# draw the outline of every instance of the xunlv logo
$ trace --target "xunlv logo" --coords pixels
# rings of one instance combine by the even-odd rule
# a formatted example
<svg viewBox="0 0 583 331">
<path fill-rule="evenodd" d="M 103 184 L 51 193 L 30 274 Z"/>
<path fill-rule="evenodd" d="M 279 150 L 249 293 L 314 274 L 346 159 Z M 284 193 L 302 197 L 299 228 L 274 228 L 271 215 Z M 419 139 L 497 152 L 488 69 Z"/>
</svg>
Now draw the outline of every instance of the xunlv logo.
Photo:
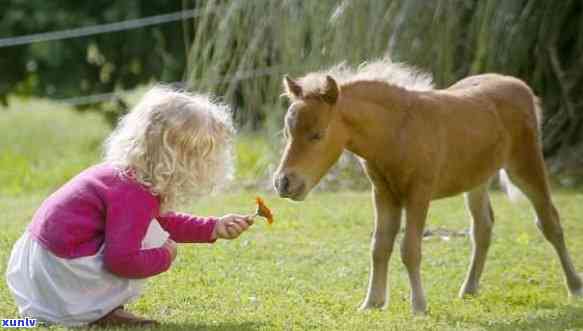
<svg viewBox="0 0 583 331">
<path fill-rule="evenodd" d="M 33 328 L 37 326 L 37 321 L 36 319 L 26 318 L 23 318 L 19 319 L 2 319 L 2 325 L 1 323 L 2 328 Z"/>
</svg>

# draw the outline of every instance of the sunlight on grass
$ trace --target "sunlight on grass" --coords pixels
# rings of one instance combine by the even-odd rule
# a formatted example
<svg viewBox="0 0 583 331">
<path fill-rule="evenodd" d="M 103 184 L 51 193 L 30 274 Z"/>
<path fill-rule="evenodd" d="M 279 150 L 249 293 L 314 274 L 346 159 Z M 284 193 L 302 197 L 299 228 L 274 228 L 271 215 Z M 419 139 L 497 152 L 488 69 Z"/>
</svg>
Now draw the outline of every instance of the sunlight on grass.
<svg viewBox="0 0 583 331">
<path fill-rule="evenodd" d="M 57 187 L 83 169 L 99 160 L 101 144 L 109 129 L 100 116 L 93 113 L 82 114 L 65 108 L 61 105 L 36 100 L 34 103 L 20 101 L 13 104 L 10 109 L 0 109 L 0 184 L 0 195 L 11 195 L 20 194 L 50 187 Z"/>
<path fill-rule="evenodd" d="M 8 109 L 0 108 L 0 184 L 0 195 L 15 196 L 31 193 L 37 190 L 55 189 L 82 170 L 93 164 L 100 162 L 103 142 L 111 129 L 100 115 L 91 112 L 83 113 L 74 111 L 62 105 L 40 100 L 25 101 L 15 100 Z M 273 169 L 269 168 L 276 162 L 273 150 L 273 142 L 263 135 L 240 134 L 236 139 L 235 146 L 236 181 L 248 186 L 255 185 L 258 179 L 265 180 Z M 134 94 L 143 93 L 143 88 Z"/>
</svg>

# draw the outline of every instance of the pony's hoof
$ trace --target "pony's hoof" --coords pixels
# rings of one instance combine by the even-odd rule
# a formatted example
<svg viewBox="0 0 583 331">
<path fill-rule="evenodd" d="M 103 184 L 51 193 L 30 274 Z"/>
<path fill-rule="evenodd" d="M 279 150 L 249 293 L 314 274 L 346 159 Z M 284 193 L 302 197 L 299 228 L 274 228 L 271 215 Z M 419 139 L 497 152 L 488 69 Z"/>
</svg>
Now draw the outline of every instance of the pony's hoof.
<svg viewBox="0 0 583 331">
<path fill-rule="evenodd" d="M 576 275 L 576 276 L 573 281 L 569 283 L 568 281 L 567 286 L 568 287 L 570 296 L 574 298 L 579 299 L 583 298 L 583 282 L 581 279 L 580 275 Z"/>
<path fill-rule="evenodd" d="M 413 308 L 412 311 L 413 315 L 417 317 L 422 317 L 427 316 L 427 311 L 426 307 L 421 307 L 419 308 Z"/>
<path fill-rule="evenodd" d="M 583 299 L 583 287 L 581 287 L 575 290 L 570 291 L 571 296 L 576 299 Z"/>
<path fill-rule="evenodd" d="M 382 309 L 386 308 L 386 304 L 383 302 L 365 301 L 359 306 L 358 311 L 364 311 L 374 309 Z"/>
<path fill-rule="evenodd" d="M 426 316 L 427 314 L 427 305 L 425 301 L 423 301 L 421 302 L 413 303 L 412 306 L 412 312 L 414 316 Z"/>
<path fill-rule="evenodd" d="M 458 295 L 461 299 L 467 298 L 474 297 L 478 295 L 478 288 L 476 287 L 465 287 L 461 289 Z"/>
<path fill-rule="evenodd" d="M 478 294 L 478 289 L 479 287 L 478 282 L 471 280 L 465 280 L 461 287 L 459 294 L 458 293 L 459 298 L 466 298 L 470 297 L 475 296 Z"/>
</svg>

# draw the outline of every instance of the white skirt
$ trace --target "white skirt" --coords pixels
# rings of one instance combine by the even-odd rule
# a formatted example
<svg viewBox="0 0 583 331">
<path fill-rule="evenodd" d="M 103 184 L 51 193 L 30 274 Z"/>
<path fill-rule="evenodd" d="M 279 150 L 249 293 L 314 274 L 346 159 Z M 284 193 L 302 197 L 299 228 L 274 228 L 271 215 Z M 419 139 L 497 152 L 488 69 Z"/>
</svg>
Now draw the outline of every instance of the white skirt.
<svg viewBox="0 0 583 331">
<path fill-rule="evenodd" d="M 137 298 L 142 292 L 146 279 L 131 279 L 121 278 L 107 271 L 103 265 L 103 245 L 95 255 L 71 259 L 57 257 L 34 240 L 29 233 L 25 232 L 21 238 L 15 243 L 6 271 L 6 281 L 18 307 L 21 316 L 35 318 L 41 321 L 69 326 L 82 326 L 97 320 L 104 316 L 116 308 Z M 169 236 L 161 227 L 157 221 L 153 220 L 142 243 L 143 249 L 161 247 Z"/>
</svg>

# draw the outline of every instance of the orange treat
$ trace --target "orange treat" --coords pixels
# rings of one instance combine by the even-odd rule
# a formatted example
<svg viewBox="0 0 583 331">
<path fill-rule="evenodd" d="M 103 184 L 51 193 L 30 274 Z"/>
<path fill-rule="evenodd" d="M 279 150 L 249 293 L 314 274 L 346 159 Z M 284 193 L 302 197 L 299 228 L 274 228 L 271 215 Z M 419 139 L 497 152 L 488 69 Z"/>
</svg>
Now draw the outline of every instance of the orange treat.
<svg viewBox="0 0 583 331">
<path fill-rule="evenodd" d="M 267 219 L 268 224 L 272 224 L 274 222 L 273 215 L 271 211 L 265 204 L 264 200 L 261 198 L 257 196 L 256 198 L 257 208 L 256 214 Z"/>
</svg>

